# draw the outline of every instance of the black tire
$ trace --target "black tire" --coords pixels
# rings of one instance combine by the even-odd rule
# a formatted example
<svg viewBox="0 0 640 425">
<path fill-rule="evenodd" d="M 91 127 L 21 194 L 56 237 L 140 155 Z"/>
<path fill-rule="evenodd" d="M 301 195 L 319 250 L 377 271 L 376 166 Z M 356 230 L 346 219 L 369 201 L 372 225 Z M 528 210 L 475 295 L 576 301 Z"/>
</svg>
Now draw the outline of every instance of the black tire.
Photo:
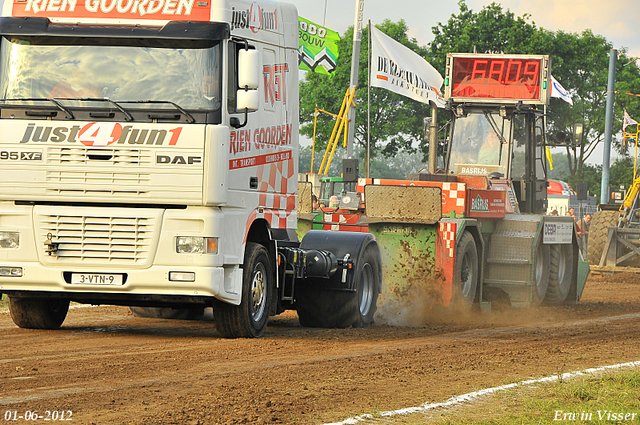
<svg viewBox="0 0 640 425">
<path fill-rule="evenodd" d="M 453 305 L 468 308 L 474 303 L 479 277 L 478 258 L 477 247 L 474 239 L 470 232 L 465 231 L 462 236 L 456 248 L 456 256 L 453 289 Z"/>
<path fill-rule="evenodd" d="M 243 269 L 242 299 L 240 305 L 233 305 L 217 300 L 214 306 L 214 318 L 218 331 L 222 336 L 230 338 L 246 337 L 253 338 L 262 336 L 267 325 L 274 288 L 274 279 L 267 249 L 260 244 L 248 242 L 246 246 Z"/>
<path fill-rule="evenodd" d="M 619 211 L 611 211 L 604 210 L 600 211 L 597 211 L 592 217 L 590 224 L 587 251 L 587 258 L 590 265 L 599 265 L 600 261 L 608 236 L 608 228 L 613 227 L 618 225 L 619 215 Z"/>
<path fill-rule="evenodd" d="M 381 281 L 381 267 L 379 254 L 376 248 L 372 245 L 366 248 L 357 266 L 358 268 L 355 279 L 356 285 L 356 291 L 352 292 L 322 289 L 315 286 L 313 282 L 308 282 L 296 287 L 296 303 L 300 324 L 306 327 L 341 328 L 354 327 L 365 327 L 371 325 L 374 320 Z"/>
<path fill-rule="evenodd" d="M 130 307 L 131 312 L 137 317 L 150 318 L 155 318 L 179 320 L 200 320 L 204 315 L 205 307 L 181 308 L 143 307 Z"/>
<path fill-rule="evenodd" d="M 545 298 L 548 290 L 550 270 L 550 249 L 549 245 L 544 245 L 540 239 L 536 248 L 533 265 L 534 270 L 532 286 L 531 303 L 534 307 L 540 305 Z"/>
<path fill-rule="evenodd" d="M 57 329 L 61 326 L 65 319 L 69 308 L 69 300 L 63 299 L 41 298 L 22 298 L 9 296 L 9 309 L 13 321 L 19 328 L 38 329 Z"/>
<path fill-rule="evenodd" d="M 562 245 L 551 245 L 550 250 L 549 282 L 544 302 L 552 305 L 562 304 L 566 299 L 570 291 L 573 275 L 573 246 L 569 244 Z"/>
</svg>

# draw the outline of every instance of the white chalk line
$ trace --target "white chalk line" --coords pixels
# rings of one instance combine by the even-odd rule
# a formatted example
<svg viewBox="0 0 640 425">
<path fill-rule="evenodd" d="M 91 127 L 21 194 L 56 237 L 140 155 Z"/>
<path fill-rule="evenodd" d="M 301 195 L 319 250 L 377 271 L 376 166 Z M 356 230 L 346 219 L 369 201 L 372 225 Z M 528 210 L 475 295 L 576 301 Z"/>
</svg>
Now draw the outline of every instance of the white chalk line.
<svg viewBox="0 0 640 425">
<path fill-rule="evenodd" d="M 426 404 L 416 407 L 412 407 L 391 411 L 381 412 L 375 415 L 369 414 L 365 414 L 347 419 L 341 422 L 329 423 L 323 425 L 352 425 L 369 420 L 372 420 L 380 417 L 385 418 L 412 414 L 417 413 L 425 413 L 436 409 L 452 407 L 461 404 L 471 402 L 479 398 L 514 388 L 541 383 L 551 383 L 571 379 L 576 377 L 590 375 L 603 372 L 608 370 L 612 370 L 636 367 L 640 367 L 640 361 L 631 362 L 586 369 L 585 370 L 554 375 L 536 379 L 532 379 L 510 384 L 486 389 L 453 397 L 444 402 Z"/>
</svg>

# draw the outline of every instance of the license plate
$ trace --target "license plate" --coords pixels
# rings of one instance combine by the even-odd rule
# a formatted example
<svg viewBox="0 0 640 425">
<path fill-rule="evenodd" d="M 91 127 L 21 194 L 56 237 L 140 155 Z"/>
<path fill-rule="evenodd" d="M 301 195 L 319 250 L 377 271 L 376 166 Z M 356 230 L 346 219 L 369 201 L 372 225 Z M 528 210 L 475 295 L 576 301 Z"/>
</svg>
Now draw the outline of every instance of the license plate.
<svg viewBox="0 0 640 425">
<path fill-rule="evenodd" d="M 123 285 L 123 274 L 99 274 L 77 273 L 72 273 L 71 278 L 71 283 L 74 284 L 104 285 Z"/>
</svg>

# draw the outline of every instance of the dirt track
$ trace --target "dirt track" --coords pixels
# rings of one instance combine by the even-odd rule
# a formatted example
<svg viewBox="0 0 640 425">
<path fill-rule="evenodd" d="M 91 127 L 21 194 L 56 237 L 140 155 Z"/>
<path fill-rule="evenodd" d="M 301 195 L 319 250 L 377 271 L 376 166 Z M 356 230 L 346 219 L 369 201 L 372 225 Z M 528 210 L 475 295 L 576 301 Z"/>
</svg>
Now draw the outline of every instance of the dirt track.
<svg viewBox="0 0 640 425">
<path fill-rule="evenodd" d="M 16 411 L 18 416 L 35 409 L 43 416 L 49 411 L 71 411 L 74 424 L 181 424 L 260 423 L 309 424 L 339 421 L 358 414 L 417 406 L 427 402 L 442 401 L 452 396 L 529 377 L 535 377 L 640 359 L 640 275 L 621 274 L 590 277 L 580 305 L 504 311 L 457 320 L 450 318 L 415 327 L 374 326 L 366 329 L 331 330 L 300 328 L 294 312 L 273 318 L 264 338 L 253 340 L 227 340 L 219 338 L 212 321 L 191 322 L 136 318 L 124 307 L 73 308 L 60 331 L 23 330 L 14 326 L 8 313 L 0 313 L 0 422 L 8 411 Z"/>
</svg>

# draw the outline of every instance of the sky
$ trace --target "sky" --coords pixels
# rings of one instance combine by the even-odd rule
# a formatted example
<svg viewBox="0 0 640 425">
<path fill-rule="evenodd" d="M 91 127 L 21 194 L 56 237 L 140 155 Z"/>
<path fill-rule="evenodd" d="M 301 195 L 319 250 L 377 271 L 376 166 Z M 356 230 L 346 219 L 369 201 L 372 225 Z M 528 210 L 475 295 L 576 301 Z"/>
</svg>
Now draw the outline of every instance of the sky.
<svg viewBox="0 0 640 425">
<path fill-rule="evenodd" d="M 505 9 L 509 9 L 517 16 L 530 15 L 529 21 L 547 30 L 577 33 L 589 28 L 595 33 L 603 36 L 612 43 L 614 48 L 619 49 L 625 47 L 631 57 L 640 57 L 640 31 L 637 26 L 640 15 L 640 1 L 634 0 L 607 1 L 597 0 L 493 0 Z M 458 15 L 459 9 L 457 0 L 364 0 L 364 21 L 371 20 L 374 25 L 388 18 L 394 22 L 404 19 L 409 27 L 409 35 L 417 39 L 419 45 L 425 45 L 433 39 L 432 28 L 439 23 L 446 23 L 452 14 Z M 356 0 L 284 0 L 296 5 L 300 16 L 337 31 L 342 35 L 349 26 L 354 25 Z M 476 13 L 493 1 L 487 0 L 465 0 L 468 7 Z"/>
</svg>

